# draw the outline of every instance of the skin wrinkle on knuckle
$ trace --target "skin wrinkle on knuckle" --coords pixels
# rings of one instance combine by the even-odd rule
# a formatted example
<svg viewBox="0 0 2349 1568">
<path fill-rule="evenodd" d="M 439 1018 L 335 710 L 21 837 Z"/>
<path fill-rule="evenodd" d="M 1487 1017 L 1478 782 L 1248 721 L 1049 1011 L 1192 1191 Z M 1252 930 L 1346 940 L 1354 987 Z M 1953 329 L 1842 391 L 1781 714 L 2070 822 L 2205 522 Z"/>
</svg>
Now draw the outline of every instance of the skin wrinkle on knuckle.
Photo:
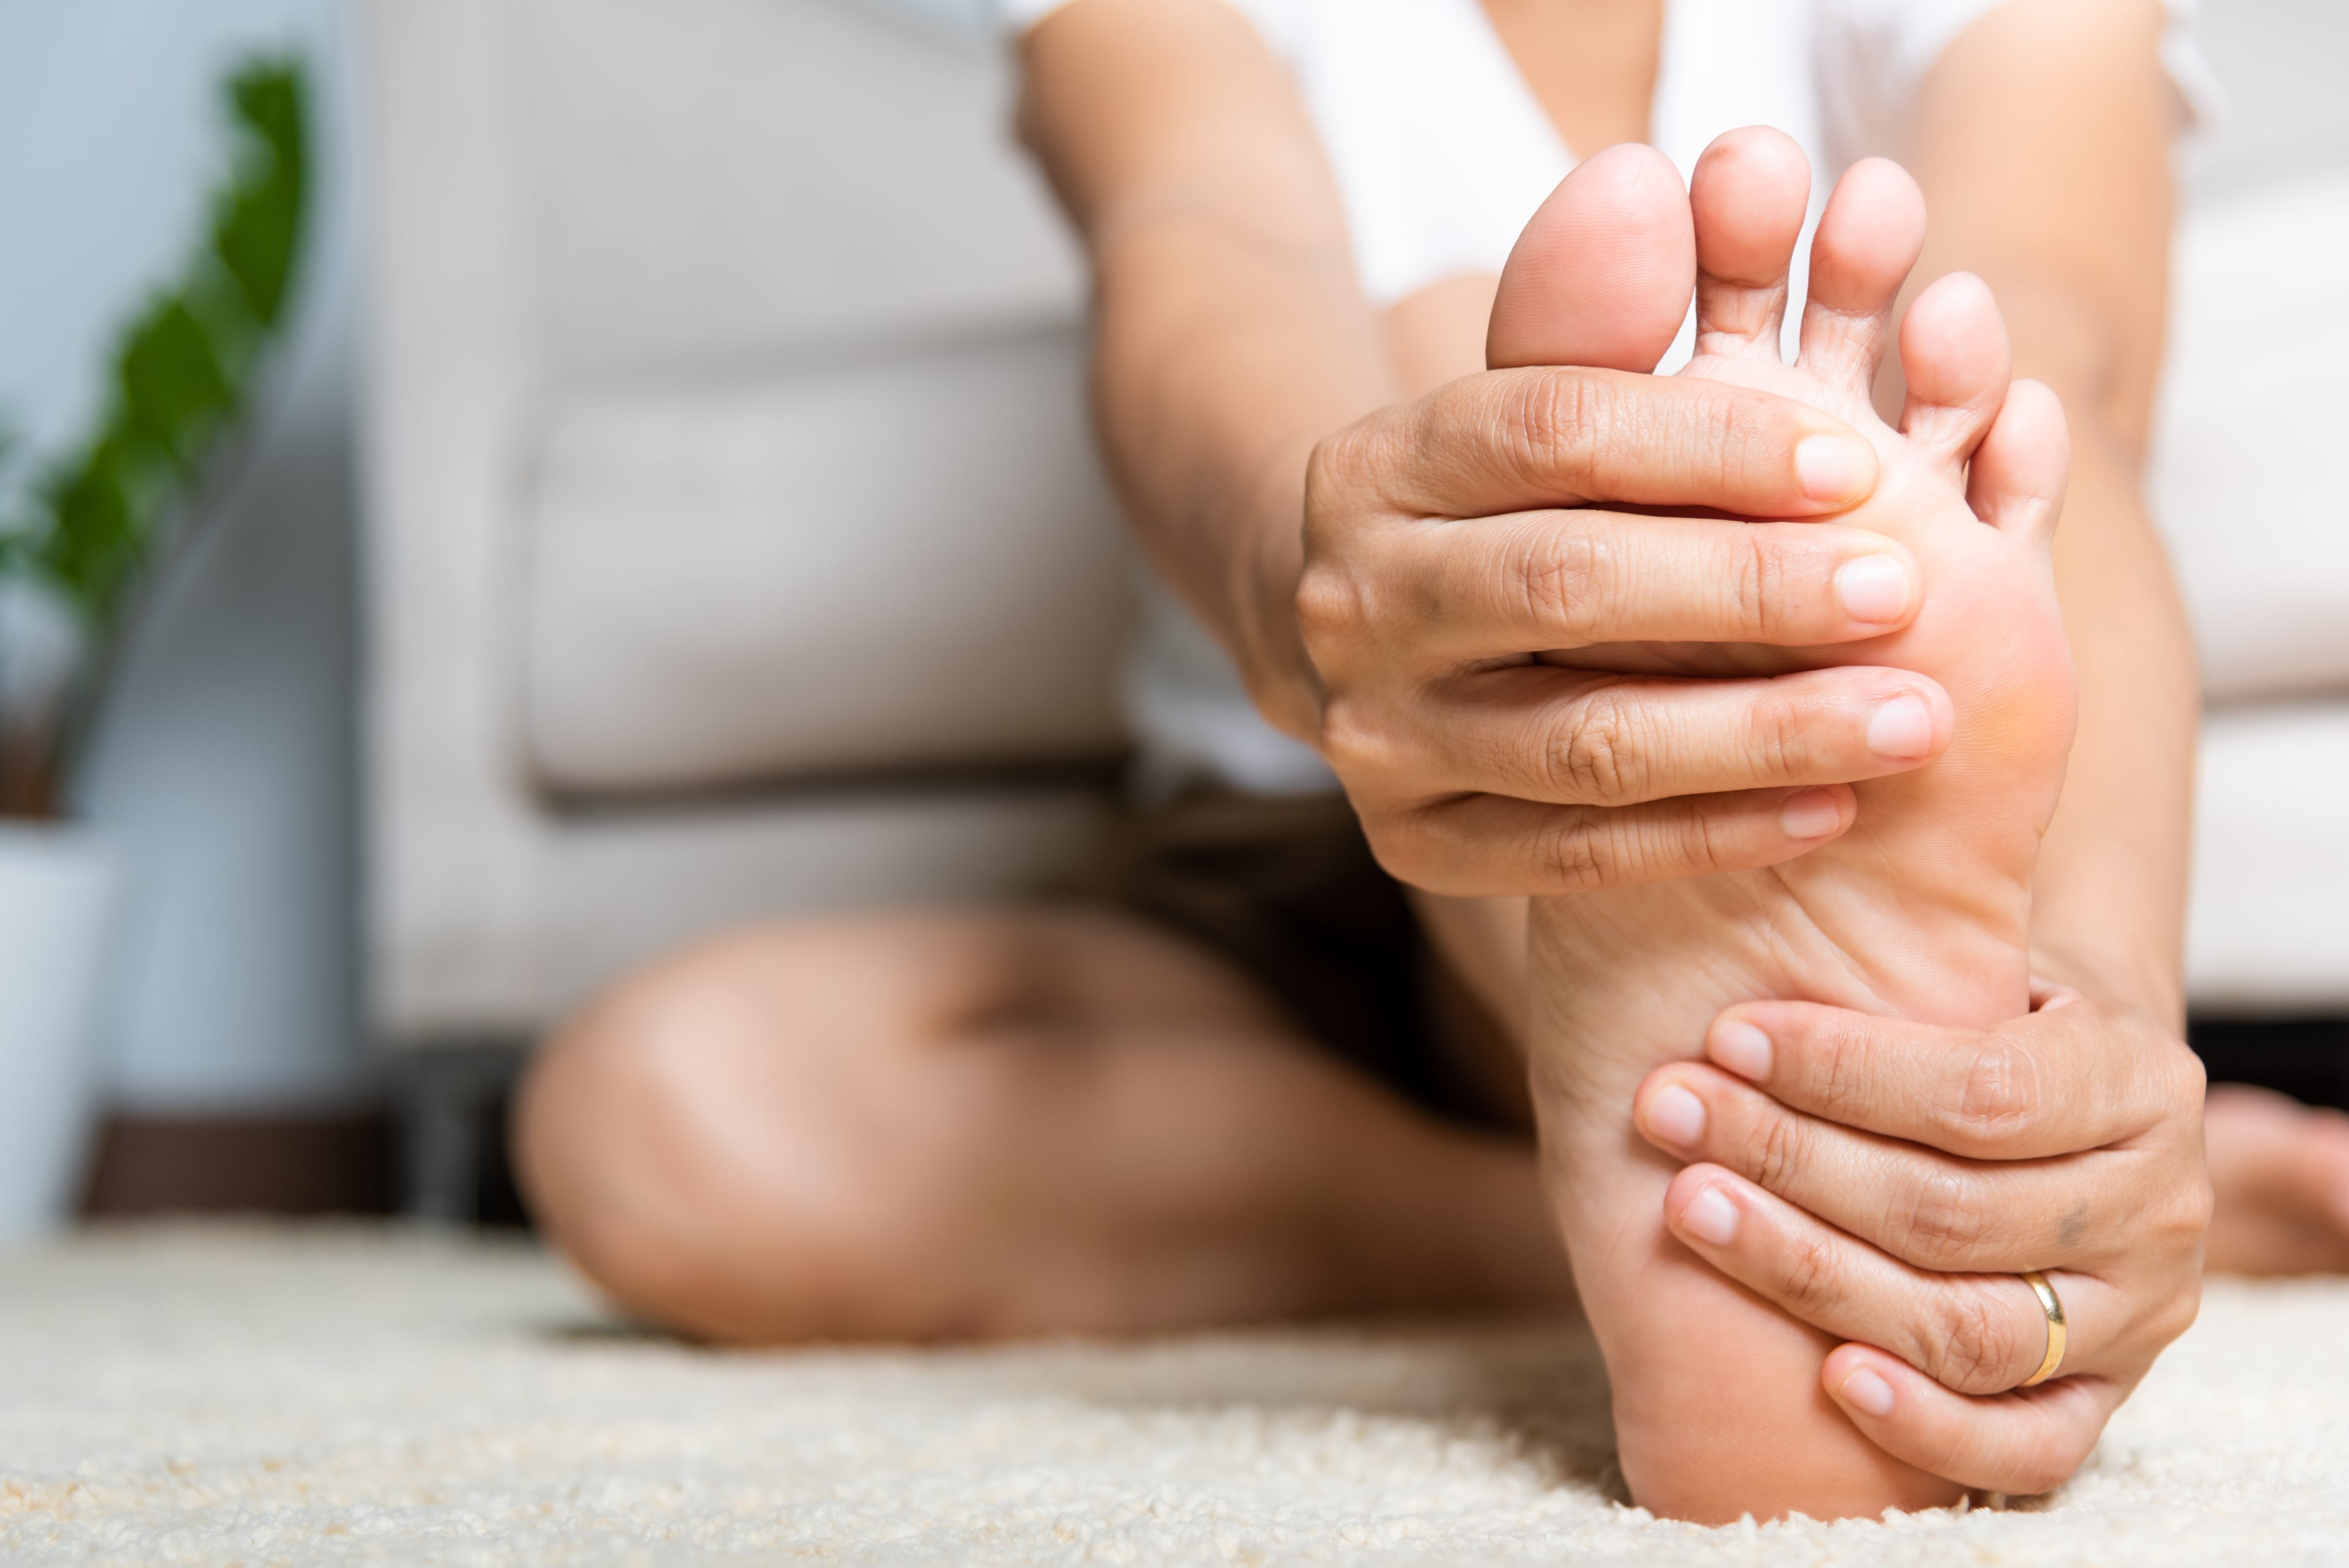
<svg viewBox="0 0 2349 1568">
<path fill-rule="evenodd" d="M 1826 1235 L 1806 1233 L 1794 1241 L 1779 1277 L 1777 1296 L 1784 1308 L 1805 1322 L 1813 1321 L 1841 1303 L 1847 1294 L 1833 1241 Z"/>
<path fill-rule="evenodd" d="M 1731 868 L 1731 854 L 1736 846 L 1729 824 L 1712 812 L 1692 809 L 1681 818 L 1682 864 L 1697 875 Z"/>
<path fill-rule="evenodd" d="M 1582 817 L 1557 825 L 1547 830 L 1541 856 L 1555 886 L 1562 891 L 1578 892 L 1594 889 L 1606 885 L 1608 863 L 1605 850 L 1601 847 L 1599 826 Z"/>
<path fill-rule="evenodd" d="M 1692 459 L 1702 457 L 1703 462 L 1690 462 L 1690 472 L 1710 472 L 1716 487 L 1724 494 L 1743 493 L 1748 487 L 1744 482 L 1748 472 L 1775 455 L 1781 440 L 1774 431 L 1766 434 L 1754 427 L 1770 425 L 1772 421 L 1754 419 L 1756 410 L 1749 400 L 1738 398 L 1724 389 L 1705 402 L 1702 418 L 1688 424 L 1685 439 Z"/>
<path fill-rule="evenodd" d="M 1540 784 L 1579 803 L 1612 807 L 1633 798 L 1645 773 L 1640 760 L 1638 724 L 1619 689 L 1599 688 L 1576 701 L 1556 742 L 1541 748 L 1536 769 Z"/>
<path fill-rule="evenodd" d="M 1529 480 L 1562 484 L 1578 497 L 1591 494 L 1616 421 L 1610 418 L 1612 400 L 1598 391 L 1599 384 L 1588 376 L 1559 370 L 1541 372 L 1520 379 L 1515 385 L 1510 415 L 1502 424 L 1514 444 L 1518 471 Z"/>
<path fill-rule="evenodd" d="M 2027 1134 L 2038 1119 L 2044 1101 L 2036 1057 L 2011 1041 L 1992 1037 L 1979 1046 L 1963 1072 L 1952 1130 L 1971 1148 L 1992 1151 L 2013 1145 Z"/>
<path fill-rule="evenodd" d="M 1807 1137 L 1802 1124 L 1785 1114 L 1770 1114 L 1746 1135 L 1744 1156 L 1745 1172 L 1757 1185 L 1792 1201 L 1788 1189 L 1794 1177 L 1805 1164 Z"/>
<path fill-rule="evenodd" d="M 1968 1174 L 1936 1168 L 1920 1181 L 1892 1234 L 1903 1236 L 1902 1255 L 1921 1267 L 1946 1272 L 1971 1259 L 1992 1228 L 1977 1181 Z"/>
<path fill-rule="evenodd" d="M 1812 1078 L 1816 1104 L 1811 1107 L 1825 1119 L 1847 1126 L 1858 1126 L 1868 1105 L 1867 1069 L 1868 1044 L 1863 1029 L 1837 1017 L 1821 1028 L 1816 1022 L 1799 1036 L 1808 1047 L 1806 1054 L 1813 1064 Z"/>
<path fill-rule="evenodd" d="M 1599 639 L 1593 629 L 1611 620 L 1619 564 L 1606 543 L 1587 527 L 1563 524 L 1537 529 L 1521 548 L 1514 573 L 1529 625 L 1547 628 L 1559 646 L 1578 646 Z"/>
<path fill-rule="evenodd" d="M 2009 1387 L 2015 1382 L 2018 1349 L 2006 1315 L 1982 1288 L 1961 1284 L 1945 1292 L 1939 1338 L 1927 1370 L 1940 1385 L 1961 1394 L 1988 1393 Z"/>
<path fill-rule="evenodd" d="M 1746 753 L 1756 763 L 1755 780 L 1785 781 L 1798 776 L 1809 753 L 1805 732 L 1805 713 L 1801 703 L 1774 692 L 1755 702 L 1749 711 Z"/>
<path fill-rule="evenodd" d="M 1742 636 L 1766 641 L 1780 618 L 1772 613 L 1785 587 L 1784 566 L 1764 529 L 1748 528 L 1738 537 L 1726 570 L 1719 574 L 1724 606 Z"/>
</svg>

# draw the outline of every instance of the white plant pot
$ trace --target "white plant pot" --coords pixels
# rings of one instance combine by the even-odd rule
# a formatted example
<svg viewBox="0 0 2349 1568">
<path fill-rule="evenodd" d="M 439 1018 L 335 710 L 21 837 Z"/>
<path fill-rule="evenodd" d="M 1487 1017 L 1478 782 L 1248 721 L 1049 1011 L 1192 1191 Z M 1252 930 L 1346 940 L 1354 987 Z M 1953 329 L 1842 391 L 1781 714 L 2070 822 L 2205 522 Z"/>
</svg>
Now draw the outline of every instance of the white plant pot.
<svg viewBox="0 0 2349 1568">
<path fill-rule="evenodd" d="M 35 1239 L 68 1220 L 86 1158 L 99 1084 L 97 1033 L 118 867 L 103 843 L 85 828 L 0 824 L 0 1246 Z"/>
</svg>

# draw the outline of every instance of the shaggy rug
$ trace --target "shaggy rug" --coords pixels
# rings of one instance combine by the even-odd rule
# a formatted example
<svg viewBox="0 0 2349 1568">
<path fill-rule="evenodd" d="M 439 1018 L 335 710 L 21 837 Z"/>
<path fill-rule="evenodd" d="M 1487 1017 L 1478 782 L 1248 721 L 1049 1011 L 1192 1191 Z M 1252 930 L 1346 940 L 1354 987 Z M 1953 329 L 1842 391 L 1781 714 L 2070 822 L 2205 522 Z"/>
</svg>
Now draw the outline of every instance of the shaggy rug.
<svg viewBox="0 0 2349 1568">
<path fill-rule="evenodd" d="M 2002 1509 L 1708 1530 L 1656 1521 L 1613 1494 L 1602 1375 L 1588 1335 L 1571 1323 L 1277 1328 L 1121 1344 L 1060 1342 L 973 1349 L 719 1354 L 631 1333 L 602 1313 L 552 1262 L 526 1247 L 414 1232 L 247 1227 L 104 1232 L 0 1261 L 0 1558 L 10 1563 L 651 1563 L 813 1559 L 866 1563 L 1584 1563 L 1630 1564 L 2314 1564 L 2349 1562 L 2349 1282 L 2214 1283 L 2200 1324 L 2167 1356 L 2079 1477 L 2055 1496 Z"/>
</svg>

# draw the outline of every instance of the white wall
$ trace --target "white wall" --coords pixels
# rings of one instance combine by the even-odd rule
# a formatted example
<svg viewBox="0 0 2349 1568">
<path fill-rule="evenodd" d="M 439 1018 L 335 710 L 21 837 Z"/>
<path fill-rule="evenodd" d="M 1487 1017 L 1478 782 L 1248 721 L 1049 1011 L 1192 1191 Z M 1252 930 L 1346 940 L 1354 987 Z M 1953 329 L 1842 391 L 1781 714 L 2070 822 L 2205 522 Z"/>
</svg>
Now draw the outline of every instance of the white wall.
<svg viewBox="0 0 2349 1568">
<path fill-rule="evenodd" d="M 350 409 L 355 202 L 344 20 L 337 0 L 0 0 L 0 411 L 46 448 L 85 428 L 98 401 L 110 335 L 144 288 L 171 273 L 199 235 L 226 146 L 216 83 L 248 48 L 295 44 L 310 57 L 315 93 L 313 229 L 291 351 L 211 532 L 162 586 L 125 664 L 82 784 L 86 812 L 126 847 L 132 887 L 112 996 L 112 1100 L 150 1113 L 324 1108 L 361 1097 L 369 1086 L 356 998 L 354 608 Z"/>
</svg>

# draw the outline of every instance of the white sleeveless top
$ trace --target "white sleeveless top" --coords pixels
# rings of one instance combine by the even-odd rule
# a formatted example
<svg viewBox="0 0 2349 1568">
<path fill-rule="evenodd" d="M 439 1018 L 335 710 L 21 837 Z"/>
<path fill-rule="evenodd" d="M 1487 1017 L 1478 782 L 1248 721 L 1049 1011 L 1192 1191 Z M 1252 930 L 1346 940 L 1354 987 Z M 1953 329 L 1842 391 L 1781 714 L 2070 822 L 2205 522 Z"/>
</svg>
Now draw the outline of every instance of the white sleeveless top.
<svg viewBox="0 0 2349 1568">
<path fill-rule="evenodd" d="M 1289 69 L 1336 175 L 1359 275 L 1370 303 L 1381 308 L 1452 275 L 1499 273 L 1522 227 L 1575 161 L 1476 0 L 1230 0 Z M 1688 179 L 1702 151 L 1723 131 L 1768 123 L 1798 141 L 1814 170 L 1810 213 L 1796 256 L 1785 339 L 1791 349 L 1804 298 L 1811 231 L 1840 171 L 1863 157 L 1896 151 L 1920 82 L 1948 42 L 2000 0 L 1668 0 L 1649 139 Z M 1256 712 L 1228 657 L 1185 607 L 1144 572 L 1143 618 L 1123 685 L 1144 794 L 1162 794 L 1201 779 L 1262 794 L 1318 793 L 1336 788 L 1334 777 L 1312 750 L 1275 730 Z M 2172 26 L 2168 53 L 2172 72 L 2191 93 L 2202 82 L 2182 27 Z M 1021 28 L 1071 0 L 1000 0 L 1009 25 Z M 1692 317 L 1659 369 L 1669 371 L 1686 362 L 1692 339 Z M 2193 0 L 2168 0 L 2176 21 Z"/>
</svg>

